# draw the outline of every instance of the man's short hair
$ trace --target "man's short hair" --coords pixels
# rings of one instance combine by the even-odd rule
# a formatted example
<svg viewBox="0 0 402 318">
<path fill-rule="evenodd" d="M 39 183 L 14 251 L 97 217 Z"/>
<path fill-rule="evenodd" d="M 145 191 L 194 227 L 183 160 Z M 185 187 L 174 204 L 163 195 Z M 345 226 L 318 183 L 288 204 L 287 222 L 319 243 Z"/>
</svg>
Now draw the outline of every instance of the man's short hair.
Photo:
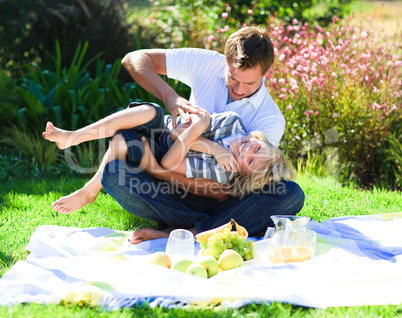
<svg viewBox="0 0 402 318">
<path fill-rule="evenodd" d="M 224 54 L 225 52 L 226 61 L 233 64 L 237 68 L 241 70 L 252 69 L 260 65 L 263 76 L 274 62 L 274 47 L 272 42 L 269 37 L 268 31 L 264 28 L 250 27 L 244 27 L 229 36 L 226 42 Z"/>
</svg>

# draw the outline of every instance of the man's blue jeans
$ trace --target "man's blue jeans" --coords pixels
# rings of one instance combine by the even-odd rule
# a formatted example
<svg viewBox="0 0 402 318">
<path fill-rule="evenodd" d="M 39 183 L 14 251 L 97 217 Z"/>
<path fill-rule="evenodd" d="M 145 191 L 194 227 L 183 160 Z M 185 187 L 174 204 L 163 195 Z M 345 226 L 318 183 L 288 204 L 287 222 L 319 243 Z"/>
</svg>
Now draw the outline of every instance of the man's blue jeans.
<svg viewBox="0 0 402 318">
<path fill-rule="evenodd" d="M 251 236 L 263 233 L 268 226 L 273 226 L 270 215 L 293 215 L 299 212 L 304 204 L 304 193 L 296 183 L 286 181 L 266 186 L 262 191 L 248 195 L 242 199 L 232 197 L 222 203 L 213 199 L 205 198 L 188 193 L 172 184 L 155 179 L 147 173 L 131 163 L 117 160 L 107 164 L 102 174 L 101 182 L 106 192 L 115 198 L 124 209 L 137 216 L 177 228 L 190 228 L 195 226 L 198 232 L 204 231 L 218 226 L 230 221 L 231 217 L 246 228 Z"/>
<path fill-rule="evenodd" d="M 162 118 L 163 114 L 159 105 L 154 105 L 158 111 L 154 119 L 145 124 L 126 131 L 120 132 L 123 136 L 129 149 L 128 161 L 111 161 L 105 167 L 101 176 L 101 183 L 106 192 L 115 198 L 120 205 L 131 214 L 163 224 L 177 228 L 190 228 L 195 226 L 198 232 L 214 228 L 228 222 L 232 218 L 247 229 L 250 235 L 256 235 L 264 232 L 268 226 L 273 226 L 270 215 L 295 215 L 301 210 L 304 204 L 304 194 L 301 188 L 294 182 L 282 182 L 266 185 L 261 191 L 247 195 L 242 199 L 232 197 L 223 202 L 208 198 L 197 196 L 187 192 L 177 185 L 157 180 L 138 167 L 144 151 L 141 136 L 144 135 L 150 143 L 152 151 L 158 161 L 163 157 L 163 150 L 152 139 L 152 132 L 164 130 Z M 128 107 L 135 107 L 144 103 L 132 103 Z"/>
</svg>

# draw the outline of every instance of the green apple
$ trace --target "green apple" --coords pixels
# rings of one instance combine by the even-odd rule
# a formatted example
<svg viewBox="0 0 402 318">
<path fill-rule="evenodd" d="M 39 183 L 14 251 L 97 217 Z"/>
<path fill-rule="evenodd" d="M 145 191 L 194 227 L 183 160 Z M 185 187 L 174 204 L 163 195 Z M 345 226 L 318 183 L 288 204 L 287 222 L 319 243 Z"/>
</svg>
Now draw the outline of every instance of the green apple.
<svg viewBox="0 0 402 318">
<path fill-rule="evenodd" d="M 187 268 L 186 273 L 191 275 L 206 278 L 208 278 L 208 274 L 206 269 L 201 265 L 197 263 L 194 263 Z"/>
<path fill-rule="evenodd" d="M 220 269 L 223 271 L 232 269 L 243 266 L 243 259 L 241 255 L 237 252 L 231 249 L 225 249 L 221 254 L 218 260 L 218 264 Z"/>
<path fill-rule="evenodd" d="M 218 272 L 219 264 L 218 266 L 218 262 L 214 257 L 207 255 L 203 255 L 205 256 L 200 257 L 199 261 L 197 262 L 201 265 L 207 270 L 208 276 L 209 277 L 211 277 L 217 274 Z"/>
<path fill-rule="evenodd" d="M 164 252 L 156 252 L 152 254 L 151 254 L 148 259 L 149 263 L 165 267 L 170 268 L 171 264 L 171 261 L 168 255 Z"/>
<path fill-rule="evenodd" d="M 185 258 L 181 258 L 172 262 L 171 269 L 183 272 L 185 273 L 188 267 L 194 263 L 192 260 Z"/>
</svg>

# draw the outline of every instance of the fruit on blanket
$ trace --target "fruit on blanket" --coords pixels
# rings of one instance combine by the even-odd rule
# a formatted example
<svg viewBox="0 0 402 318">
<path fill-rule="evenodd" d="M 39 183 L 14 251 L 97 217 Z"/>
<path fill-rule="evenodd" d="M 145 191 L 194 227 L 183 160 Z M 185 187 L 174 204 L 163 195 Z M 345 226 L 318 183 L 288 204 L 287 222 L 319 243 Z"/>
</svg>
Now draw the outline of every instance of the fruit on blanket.
<svg viewBox="0 0 402 318">
<path fill-rule="evenodd" d="M 232 269 L 237 268 L 243 266 L 243 259 L 241 255 L 237 252 L 231 249 L 225 249 L 220 256 L 218 261 L 219 269 L 223 271 Z"/>
<path fill-rule="evenodd" d="M 180 271 L 185 273 L 188 267 L 194 263 L 192 260 L 185 258 L 181 258 L 172 262 L 172 263 L 170 268 L 174 270 Z"/>
<path fill-rule="evenodd" d="M 208 278 L 208 274 L 206 269 L 201 264 L 195 263 L 194 263 L 187 268 L 186 273 L 191 275 L 206 278 Z"/>
<path fill-rule="evenodd" d="M 217 274 L 218 272 L 219 264 L 218 266 L 218 262 L 214 257 L 207 255 L 205 255 L 200 257 L 198 263 L 203 266 L 206 270 L 208 275 L 208 278 L 213 276 Z"/>
<path fill-rule="evenodd" d="M 235 224 L 236 230 L 239 235 L 240 236 L 244 237 L 246 240 L 248 236 L 248 231 L 242 226 L 240 226 L 236 221 Z"/>
<path fill-rule="evenodd" d="M 210 236 L 207 243 L 204 242 L 200 243 L 201 251 L 201 255 L 209 255 L 213 257 L 218 260 L 222 252 L 227 249 L 232 249 L 239 253 L 243 258 L 243 260 L 249 260 L 254 258 L 253 241 L 251 240 L 246 241 L 246 237 L 239 234 L 239 232 L 243 234 L 249 236 L 245 228 L 238 226 L 238 231 L 231 231 L 227 228 L 224 229 L 223 232 L 218 232 Z"/>
<path fill-rule="evenodd" d="M 150 255 L 148 261 L 152 264 L 161 266 L 169 268 L 171 267 L 171 261 L 168 255 L 164 252 L 163 252 L 159 251 L 161 252 L 156 252 Z"/>
<path fill-rule="evenodd" d="M 231 230 L 235 222 L 232 218 L 229 222 L 223 225 L 213 229 L 198 233 L 195 237 L 196 241 L 200 243 L 207 242 L 208 242 L 208 240 L 214 233 L 218 233 L 222 232 L 226 229 Z"/>
</svg>

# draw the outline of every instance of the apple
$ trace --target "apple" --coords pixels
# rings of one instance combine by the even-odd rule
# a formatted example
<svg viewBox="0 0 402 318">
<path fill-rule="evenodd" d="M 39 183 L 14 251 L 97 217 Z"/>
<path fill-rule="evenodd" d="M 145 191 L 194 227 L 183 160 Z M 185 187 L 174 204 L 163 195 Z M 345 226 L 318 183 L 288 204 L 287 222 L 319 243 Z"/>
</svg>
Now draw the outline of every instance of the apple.
<svg viewBox="0 0 402 318">
<path fill-rule="evenodd" d="M 217 274 L 218 272 L 219 264 L 218 266 L 218 262 L 214 257 L 207 255 L 203 255 L 198 262 L 201 265 L 207 270 L 208 278 L 213 276 Z"/>
<path fill-rule="evenodd" d="M 201 265 L 197 263 L 194 263 L 187 268 L 186 273 L 191 275 L 206 278 L 208 278 L 208 274 L 206 269 Z"/>
<path fill-rule="evenodd" d="M 152 264 L 165 267 L 169 269 L 171 265 L 171 261 L 168 255 L 164 252 L 159 251 L 161 252 L 156 252 L 150 255 L 148 261 Z"/>
<path fill-rule="evenodd" d="M 170 268 L 174 270 L 180 271 L 185 273 L 188 267 L 194 263 L 192 260 L 185 258 L 180 258 L 180 259 L 173 261 Z"/>
<path fill-rule="evenodd" d="M 241 255 L 237 252 L 231 249 L 225 249 L 221 254 L 218 260 L 219 269 L 223 271 L 232 269 L 243 266 L 243 259 Z"/>
</svg>

